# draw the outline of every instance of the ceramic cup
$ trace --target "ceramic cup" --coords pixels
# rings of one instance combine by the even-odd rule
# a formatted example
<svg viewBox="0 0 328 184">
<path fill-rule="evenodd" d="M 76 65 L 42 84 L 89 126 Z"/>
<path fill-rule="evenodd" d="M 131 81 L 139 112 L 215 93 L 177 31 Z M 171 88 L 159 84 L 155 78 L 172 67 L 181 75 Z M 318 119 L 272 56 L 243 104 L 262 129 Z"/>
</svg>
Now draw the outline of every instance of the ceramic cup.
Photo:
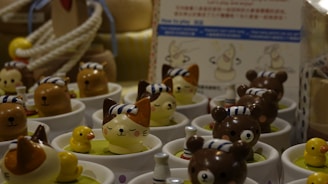
<svg viewBox="0 0 328 184">
<path fill-rule="evenodd" d="M 178 123 L 177 124 L 168 126 L 156 127 L 150 127 L 150 133 L 154 135 L 159 138 L 163 142 L 161 143 L 165 144 L 170 141 L 175 139 L 184 137 L 184 130 L 185 126 L 189 125 L 190 121 L 189 120 L 186 116 L 181 113 L 177 112 L 175 112 L 173 116 L 174 120 Z M 94 125 L 95 128 L 102 128 L 103 115 L 103 111 L 104 110 L 100 109 L 93 114 L 92 118 Z"/>
<path fill-rule="evenodd" d="M 72 110 L 71 112 L 53 116 L 44 117 L 40 117 L 34 118 L 30 117 L 27 119 L 38 121 L 46 124 L 49 126 L 50 130 L 48 137 L 51 140 L 55 137 L 63 133 L 65 133 L 71 131 L 76 127 L 79 125 L 83 124 L 84 118 L 85 104 L 80 101 L 71 98 L 71 102 Z"/>
<path fill-rule="evenodd" d="M 31 120 L 29 120 L 27 121 L 28 135 L 32 135 L 35 131 L 39 125 L 43 125 L 45 129 L 46 134 L 49 135 L 50 130 L 49 126 L 43 123 L 37 121 Z M 1 159 L 4 154 L 8 149 L 9 144 L 14 140 L 10 140 L 8 141 L 4 141 L 0 142 L 0 157 Z"/>
<path fill-rule="evenodd" d="M 90 128 L 91 127 L 93 126 L 92 119 L 92 114 L 99 109 L 101 109 L 103 105 L 103 100 L 107 98 L 110 98 L 115 101 L 118 102 L 120 101 L 122 89 L 122 86 L 118 84 L 109 82 L 108 85 L 109 93 L 92 97 L 76 98 L 78 100 L 84 103 L 86 107 L 85 112 L 86 126 L 87 124 Z M 72 91 L 78 92 L 78 88 L 77 83 L 70 83 L 68 86 L 69 90 L 74 90 Z"/>
<path fill-rule="evenodd" d="M 304 153 L 305 147 L 305 143 L 301 143 L 303 144 L 298 144 L 291 147 L 284 151 L 282 155 L 281 154 L 281 159 L 283 170 L 283 182 L 286 183 L 296 180 L 306 178 L 313 173 L 314 173 L 314 171 L 308 170 L 300 167 L 294 163 L 295 160 L 302 157 Z"/>
<path fill-rule="evenodd" d="M 302 178 L 304 179 L 301 179 L 293 181 L 286 183 L 287 184 L 307 184 L 307 178 Z"/>
<path fill-rule="evenodd" d="M 150 172 L 143 174 L 132 179 L 128 184 L 153 184 L 152 178 L 153 174 L 153 172 Z M 178 178 L 185 180 L 189 180 L 189 176 L 188 173 L 187 168 L 172 168 L 171 170 L 170 168 L 171 176 L 171 177 Z M 244 183 L 245 184 L 257 184 L 257 182 L 247 177 Z"/>
<path fill-rule="evenodd" d="M 143 173 L 149 172 L 153 170 L 154 164 L 154 160 L 153 158 L 154 154 L 160 152 L 161 146 L 162 148 L 162 143 L 159 138 L 151 134 L 144 140 L 145 146 L 149 147 L 149 150 L 143 152 L 121 155 L 92 155 L 79 153 L 75 153 L 79 160 L 84 160 L 100 164 L 112 170 L 115 176 L 115 183 L 117 184 L 126 183 L 133 178 Z M 65 147 L 69 145 L 69 141 L 72 133 L 65 133 L 54 138 L 51 144 L 55 149 L 59 151 L 63 151 Z M 95 136 L 94 140 L 104 140 L 103 135 L 101 129 L 93 129 Z"/>
<path fill-rule="evenodd" d="M 270 145 L 280 152 L 281 153 L 286 149 L 291 146 L 289 139 L 292 128 L 290 124 L 286 121 L 280 118 L 276 118 L 276 120 L 271 125 L 278 129 L 277 131 L 269 133 L 262 133 L 260 136 L 259 141 Z M 211 115 L 212 114 L 206 114 L 198 117 L 191 121 L 191 125 L 197 129 L 197 134 L 200 135 L 205 136 L 212 135 L 212 130 L 211 130 L 204 128 L 205 126 L 214 121 Z"/>
<path fill-rule="evenodd" d="M 261 155 L 263 155 L 266 159 L 263 161 L 256 162 L 247 164 L 248 171 L 247 176 L 252 179 L 259 183 L 263 184 L 272 183 L 279 183 L 280 175 L 280 159 L 278 151 L 271 146 L 265 143 L 259 142 L 253 147 L 253 151 L 257 152 L 257 150 L 261 151 Z M 169 164 L 171 168 L 184 168 L 188 167 L 189 161 L 175 156 L 175 154 L 183 150 L 183 146 L 185 141 L 184 137 L 179 139 L 175 140 L 168 143 L 163 146 L 162 151 L 169 155 Z M 202 136 L 207 140 L 212 138 L 212 136 Z"/>
<path fill-rule="evenodd" d="M 113 172 L 109 169 L 99 164 L 86 161 L 83 161 L 79 160 L 77 165 L 81 165 L 83 167 L 82 176 L 90 177 L 91 178 L 102 184 L 114 184 L 114 181 L 115 177 Z M 5 179 L 4 180 L 2 173 L 0 176 L 0 183 L 4 183 Z M 56 182 L 52 183 L 55 184 L 56 184 Z M 78 183 L 77 181 L 76 183 Z"/>
<path fill-rule="evenodd" d="M 191 120 L 201 115 L 209 113 L 208 112 L 208 103 L 209 103 L 208 99 L 209 98 L 204 95 L 199 93 L 196 93 L 193 99 L 193 101 L 196 103 L 187 105 L 181 105 L 177 106 L 176 110 L 181 113 L 185 115 Z M 133 91 L 128 93 L 123 97 L 124 103 L 130 104 L 134 104 L 137 96 L 137 92 Z"/>
</svg>

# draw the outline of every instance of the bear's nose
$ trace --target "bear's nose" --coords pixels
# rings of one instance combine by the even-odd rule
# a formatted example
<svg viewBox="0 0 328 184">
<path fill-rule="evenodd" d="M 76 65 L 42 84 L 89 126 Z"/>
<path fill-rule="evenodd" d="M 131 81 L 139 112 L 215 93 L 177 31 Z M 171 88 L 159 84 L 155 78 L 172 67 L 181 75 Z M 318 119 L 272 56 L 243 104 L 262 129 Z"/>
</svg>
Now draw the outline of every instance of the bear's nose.
<svg viewBox="0 0 328 184">
<path fill-rule="evenodd" d="M 87 85 L 90 83 L 87 79 L 84 83 Z"/>
<path fill-rule="evenodd" d="M 45 100 L 46 102 L 47 98 L 46 96 L 42 96 L 41 98 L 44 102 Z"/>
<path fill-rule="evenodd" d="M 8 120 L 10 122 L 12 122 L 16 119 L 13 117 L 9 117 Z"/>
<path fill-rule="evenodd" d="M 125 132 L 124 131 L 124 129 L 120 128 L 119 131 L 121 133 Z"/>
</svg>

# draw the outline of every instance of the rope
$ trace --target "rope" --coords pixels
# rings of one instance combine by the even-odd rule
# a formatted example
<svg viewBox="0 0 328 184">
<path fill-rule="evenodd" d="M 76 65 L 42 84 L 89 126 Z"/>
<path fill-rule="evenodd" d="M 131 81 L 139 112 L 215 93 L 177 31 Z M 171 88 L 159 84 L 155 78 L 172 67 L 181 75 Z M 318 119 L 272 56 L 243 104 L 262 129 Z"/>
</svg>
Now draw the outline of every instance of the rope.
<svg viewBox="0 0 328 184">
<path fill-rule="evenodd" d="M 1 9 L 0 10 L 0 16 L 4 16 L 2 15 L 12 12 L 14 12 L 20 8 L 30 3 L 32 1 L 30 0 L 19 0 L 17 1 L 16 1 Z"/>
</svg>

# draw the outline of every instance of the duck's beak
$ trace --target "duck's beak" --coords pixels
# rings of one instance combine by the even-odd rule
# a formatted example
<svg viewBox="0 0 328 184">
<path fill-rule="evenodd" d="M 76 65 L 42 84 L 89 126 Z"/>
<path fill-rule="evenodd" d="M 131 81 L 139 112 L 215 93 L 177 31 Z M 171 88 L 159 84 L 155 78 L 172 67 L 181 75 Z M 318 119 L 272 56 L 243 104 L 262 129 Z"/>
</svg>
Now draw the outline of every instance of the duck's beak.
<svg viewBox="0 0 328 184">
<path fill-rule="evenodd" d="M 322 153 L 326 153 L 328 150 L 328 145 L 324 145 L 320 147 L 320 152 Z"/>
<path fill-rule="evenodd" d="M 95 136 L 93 132 L 90 132 L 87 136 L 88 141 L 89 140 L 92 140 Z"/>
</svg>

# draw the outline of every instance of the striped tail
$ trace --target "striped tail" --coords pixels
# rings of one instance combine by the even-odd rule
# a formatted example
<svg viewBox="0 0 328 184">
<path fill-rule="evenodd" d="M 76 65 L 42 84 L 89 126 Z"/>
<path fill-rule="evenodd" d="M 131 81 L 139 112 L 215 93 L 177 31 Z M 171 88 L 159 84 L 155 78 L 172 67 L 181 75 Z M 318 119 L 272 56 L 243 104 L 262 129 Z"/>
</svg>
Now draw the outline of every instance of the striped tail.
<svg viewBox="0 0 328 184">
<path fill-rule="evenodd" d="M 190 72 L 185 69 L 179 68 L 173 68 L 175 69 L 171 69 L 168 71 L 168 75 L 172 77 L 179 76 L 189 76 L 190 74 Z"/>
<path fill-rule="evenodd" d="M 206 141 L 203 146 L 203 148 L 207 148 L 220 150 L 222 151 L 229 152 L 231 147 L 232 147 L 232 142 L 228 140 L 220 139 L 211 139 L 207 141 Z"/>
<path fill-rule="evenodd" d="M 103 65 L 100 64 L 95 62 L 88 62 L 83 64 L 82 64 L 79 69 L 81 70 L 86 69 L 102 70 L 103 70 Z"/>
<path fill-rule="evenodd" d="M 152 94 L 160 93 L 164 91 L 164 92 L 168 92 L 171 91 L 171 88 L 164 84 L 150 84 L 152 85 L 148 85 L 146 88 L 146 91 Z"/>
<path fill-rule="evenodd" d="M 251 113 L 250 109 L 245 106 L 233 106 L 231 107 L 226 109 L 227 113 L 228 116 L 241 115 L 250 115 Z"/>
<path fill-rule="evenodd" d="M 269 90 L 268 89 L 262 88 L 250 88 L 246 90 L 246 94 L 259 96 L 262 97 L 264 93 L 265 93 Z"/>
<path fill-rule="evenodd" d="M 108 112 L 110 115 L 117 114 L 128 113 L 137 114 L 138 110 L 138 109 L 135 105 L 129 104 L 118 104 L 111 106 L 108 111 Z"/>
<path fill-rule="evenodd" d="M 0 99 L 0 103 L 15 103 L 23 105 L 24 103 L 22 99 L 15 96 L 9 95 L 4 95 L 6 96 L 1 96 Z"/>
<path fill-rule="evenodd" d="M 48 76 L 49 77 L 45 77 L 41 79 L 38 83 L 38 85 L 46 83 L 50 83 L 55 84 L 60 86 L 64 86 L 66 85 L 65 81 L 61 78 L 60 77 L 56 77 Z"/>
<path fill-rule="evenodd" d="M 261 71 L 258 73 L 258 77 L 265 77 L 274 78 L 276 75 L 276 73 L 271 71 Z"/>
</svg>

